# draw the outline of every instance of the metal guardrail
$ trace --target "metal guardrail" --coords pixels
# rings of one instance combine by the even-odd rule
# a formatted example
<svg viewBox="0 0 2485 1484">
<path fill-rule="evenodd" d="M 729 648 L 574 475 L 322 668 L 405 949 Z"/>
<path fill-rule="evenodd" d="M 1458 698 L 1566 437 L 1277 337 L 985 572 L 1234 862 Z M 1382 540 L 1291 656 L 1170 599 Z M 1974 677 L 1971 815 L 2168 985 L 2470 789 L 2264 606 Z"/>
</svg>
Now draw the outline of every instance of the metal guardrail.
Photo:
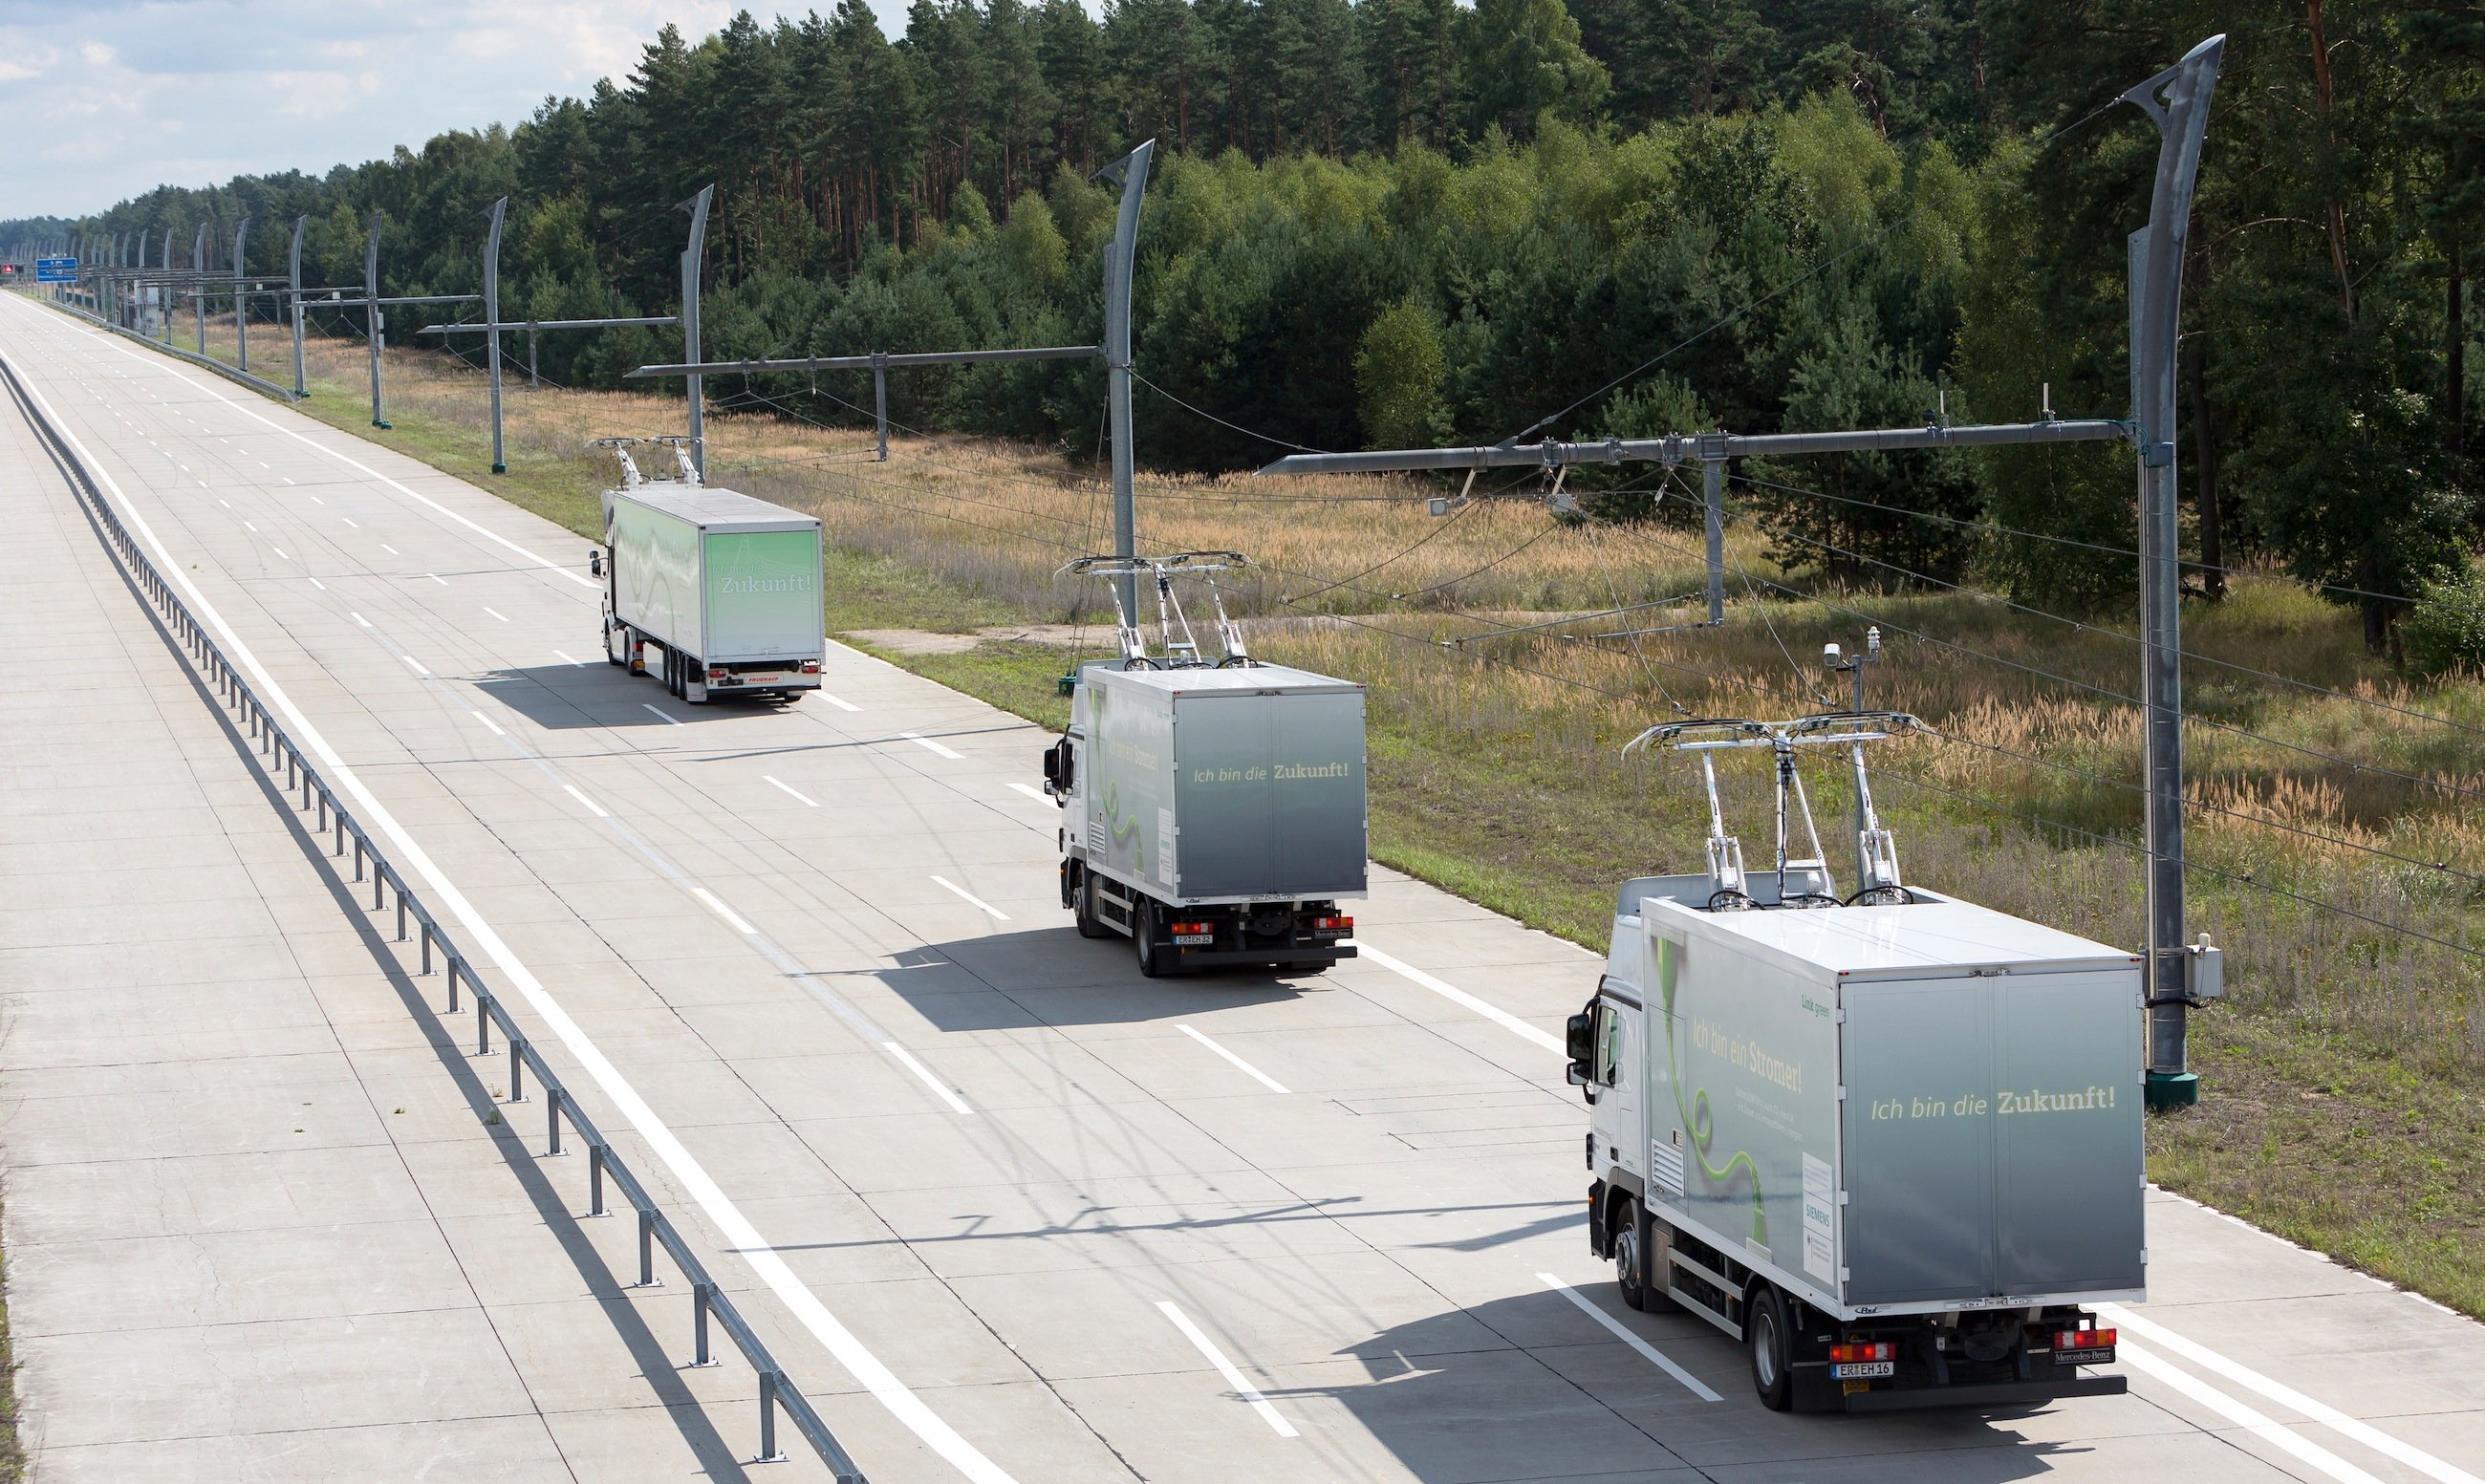
<svg viewBox="0 0 2485 1484">
<path fill-rule="evenodd" d="M 83 462 L 37 407 L 12 365 L 0 360 L 0 376 L 31 427 L 67 471 L 124 568 L 163 616 L 205 679 L 248 732 L 272 781 L 282 772 L 287 793 L 315 819 L 315 833 L 332 838 L 329 858 L 341 863 L 350 841 L 355 883 L 369 879 L 373 913 L 385 909 L 388 893 L 395 892 L 396 941 L 408 941 L 410 923 L 419 940 L 420 975 L 434 973 L 435 949 L 446 977 L 447 1013 L 460 1012 L 460 981 L 470 989 L 477 1009 L 477 1055 L 489 1055 L 493 1025 L 499 1025 L 510 1062 L 508 1104 L 525 1102 L 524 1076 L 531 1069 L 545 1095 L 548 1155 L 560 1155 L 564 1121 L 588 1149 L 589 1218 L 608 1215 L 604 1188 L 609 1177 L 638 1217 L 639 1288 L 661 1286 L 653 1253 L 660 1244 L 692 1288 L 694 1365 L 711 1365 L 710 1319 L 722 1327 L 758 1376 L 759 1462 L 783 1460 L 776 1443 L 776 1417 L 780 1408 L 840 1484 L 865 1484 L 864 1476 L 642 1184 L 589 1119 L 434 913 L 421 901 L 315 767 L 282 728 L 257 692 L 129 532 Z"/>
<path fill-rule="evenodd" d="M 209 369 L 253 390 L 288 403 L 296 400 L 291 390 L 200 353 L 187 350 L 138 333 L 84 309 L 65 302 L 36 299 L 41 303 L 159 352 Z"/>
</svg>

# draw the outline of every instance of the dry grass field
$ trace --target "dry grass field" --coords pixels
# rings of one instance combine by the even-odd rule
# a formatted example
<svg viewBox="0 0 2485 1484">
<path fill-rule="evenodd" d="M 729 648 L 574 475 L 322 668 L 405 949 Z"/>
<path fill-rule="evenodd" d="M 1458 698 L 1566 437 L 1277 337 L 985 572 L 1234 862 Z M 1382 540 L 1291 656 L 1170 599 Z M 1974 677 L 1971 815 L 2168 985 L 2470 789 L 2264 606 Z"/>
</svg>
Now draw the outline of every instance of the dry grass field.
<svg viewBox="0 0 2485 1484">
<path fill-rule="evenodd" d="M 1433 486 L 1376 479 L 1166 479 L 1142 474 L 1137 504 L 1143 549 L 1237 549 L 1257 564 L 1224 585 L 1260 656 L 1355 679 L 1370 687 L 1376 855 L 1601 952 L 1614 884 L 1632 875 L 1695 869 L 1705 818 L 1680 763 L 1620 752 L 1643 727 L 1680 715 L 1788 716 L 1847 694 L 1818 664 L 1825 640 L 1858 648 L 1868 621 L 1884 629 L 1888 660 L 1868 679 L 1870 703 L 1915 712 L 1929 734 L 1879 749 L 1874 793 L 1911 879 L 2118 945 L 2140 940 L 2138 659 L 2130 612 L 2060 623 L 1977 592 L 1849 593 L 1787 580 L 1748 526 L 1733 526 L 1727 623 L 1616 639 L 1597 635 L 1694 623 L 1697 603 L 1610 612 L 1695 592 L 1702 580 L 1695 529 L 1556 521 L 1530 480 L 1439 519 L 1426 512 Z M 2485 975 L 2474 953 L 2485 845 L 2485 687 L 2471 679 L 2411 688 L 2362 650 L 2354 616 L 2274 576 L 2185 611 L 2193 921 L 2227 950 L 2229 999 L 2194 1021 L 2201 1107 L 2151 1120 L 2151 1172 L 2160 1181 L 2482 1316 L 2485 1312 Z M 830 629 L 998 634 L 938 654 L 884 649 L 897 661 L 1041 721 L 1060 722 L 1065 645 L 1008 638 L 1007 625 L 1066 625 L 1095 652 L 1112 638 L 1102 586 L 1055 578 L 1063 560 L 1110 546 L 1102 470 L 1053 452 L 961 437 L 897 437 L 888 463 L 871 462 L 868 429 L 820 427 L 778 416 L 723 383 L 710 385 L 710 479 L 821 515 L 831 553 Z M 369 427 L 361 346 L 328 340 L 313 346 L 314 416 L 399 447 L 590 535 L 609 465 L 585 441 L 679 430 L 680 400 L 655 394 L 511 391 L 505 476 L 487 472 L 482 377 L 437 354 L 390 353 L 388 432 Z M 1755 865 L 1768 852 L 1763 773 L 1733 768 L 1728 803 Z M 1807 775 L 1833 863 L 1852 796 L 1836 768 Z M 280 340 L 254 333 L 254 360 L 276 364 Z"/>
</svg>

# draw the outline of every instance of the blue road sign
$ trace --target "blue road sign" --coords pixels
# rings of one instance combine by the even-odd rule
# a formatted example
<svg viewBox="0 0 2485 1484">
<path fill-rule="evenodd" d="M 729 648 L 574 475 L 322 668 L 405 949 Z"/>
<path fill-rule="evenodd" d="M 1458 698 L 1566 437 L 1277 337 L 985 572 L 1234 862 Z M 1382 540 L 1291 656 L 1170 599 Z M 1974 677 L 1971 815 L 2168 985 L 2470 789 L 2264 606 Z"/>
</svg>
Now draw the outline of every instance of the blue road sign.
<svg viewBox="0 0 2485 1484">
<path fill-rule="evenodd" d="M 79 260 L 74 257 L 40 257 L 36 261 L 36 283 L 72 283 L 76 282 Z"/>
</svg>

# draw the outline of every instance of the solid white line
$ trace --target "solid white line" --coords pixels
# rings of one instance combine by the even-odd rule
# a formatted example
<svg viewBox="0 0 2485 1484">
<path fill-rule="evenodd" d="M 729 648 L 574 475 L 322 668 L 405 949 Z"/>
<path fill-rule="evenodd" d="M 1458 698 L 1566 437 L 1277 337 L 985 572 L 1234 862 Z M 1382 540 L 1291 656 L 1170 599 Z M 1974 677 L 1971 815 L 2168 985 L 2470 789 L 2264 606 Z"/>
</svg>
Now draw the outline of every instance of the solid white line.
<svg viewBox="0 0 2485 1484">
<path fill-rule="evenodd" d="M 501 726 L 478 711 L 475 711 L 470 708 L 470 714 L 479 722 L 495 735 L 504 737 L 507 735 Z"/>
<path fill-rule="evenodd" d="M 1561 1051 L 1564 1044 L 1551 1034 L 1371 946 L 1358 938 L 1353 940 L 1362 957 L 1462 1006 L 1477 1012 L 1548 1050 Z"/>
<path fill-rule="evenodd" d="M 737 931 L 747 936 L 755 933 L 755 929 L 747 921 L 734 912 L 720 899 L 705 887 L 694 885 L 692 889 L 693 894 Z"/>
<path fill-rule="evenodd" d="M 650 703 L 642 703 L 642 707 L 668 722 L 676 725 L 684 725 L 680 719 L 663 711 Z"/>
<path fill-rule="evenodd" d="M 1721 1395 L 1551 1273 L 1538 1272 L 1539 1280 L 1569 1300 L 1592 1319 L 1705 1401 L 1720 1402 Z"/>
<path fill-rule="evenodd" d="M 899 734 L 901 738 L 912 741 L 942 757 L 953 760 L 963 760 L 963 755 L 937 742 L 915 733 L 907 732 Z"/>
<path fill-rule="evenodd" d="M 1275 1093 L 1288 1093 L 1289 1090 L 1237 1055 L 1188 1024 L 1178 1024 L 1177 1029 Z"/>
<path fill-rule="evenodd" d="M 481 610 L 498 620 L 505 623 L 509 621 L 506 617 L 486 605 Z"/>
<path fill-rule="evenodd" d="M 2230 1420 L 2265 1442 L 2317 1469 L 2344 1484 L 2382 1484 L 2376 1476 L 2312 1443 L 2260 1412 L 2235 1400 L 2165 1361 L 2125 1341 L 2116 1346 L 2118 1359 Z"/>
<path fill-rule="evenodd" d="M 933 1092 L 951 1106 L 955 1112 L 966 1115 L 972 1115 L 974 1111 L 951 1089 L 937 1079 L 925 1066 L 897 1041 L 882 1041 L 883 1048 L 903 1064 Z"/>
<path fill-rule="evenodd" d="M 772 775 L 763 775 L 763 779 L 806 805 L 811 807 L 818 807 L 817 802 Z"/>
<path fill-rule="evenodd" d="M 1012 782 L 1009 786 L 1014 790 L 1041 803 L 1051 804 L 1055 801 L 1033 787 L 1019 782 Z"/>
<path fill-rule="evenodd" d="M 933 875 L 931 879 L 997 920 L 1009 921 L 1008 915 L 939 875 Z"/>
<path fill-rule="evenodd" d="M 400 654 L 399 658 L 420 675 L 428 676 L 432 674 L 425 666 L 410 655 Z"/>
<path fill-rule="evenodd" d="M 1259 1390 L 1252 1386 L 1203 1332 L 1172 1301 L 1159 1301 L 1157 1307 L 1211 1363 L 1244 1401 L 1248 1403 L 1281 1438 L 1296 1438 L 1298 1433 L 1266 1399 Z"/>
<path fill-rule="evenodd" d="M 573 667 L 578 667 L 582 665 L 581 661 L 569 656 L 564 652 L 557 649 L 551 652 Z"/>
<path fill-rule="evenodd" d="M 599 819 L 611 819 L 610 813 L 574 786 L 564 783 L 562 788 Z"/>
<path fill-rule="evenodd" d="M 2365 1422 L 2287 1387 L 2118 1305 L 2098 1305 L 2097 1313 L 2119 1329 L 2128 1329 L 2175 1354 L 2259 1393 L 2319 1424 L 2445 1484 L 2485 1484 L 2477 1475 L 2435 1457 Z"/>
<path fill-rule="evenodd" d="M 824 690 L 819 692 L 821 698 L 848 713 L 858 713 L 862 709 Z"/>
<path fill-rule="evenodd" d="M 28 392 L 122 507 L 123 518 L 154 551 L 165 571 L 187 595 L 199 619 L 214 630 L 268 700 L 365 812 L 366 821 L 398 848 L 400 864 L 423 879 L 470 935 L 475 946 L 495 964 L 716 1226 L 727 1246 L 745 1250 L 746 1260 L 782 1304 L 893 1417 L 975 1484 L 1015 1484 L 1014 1479 L 934 1412 L 820 1302 L 674 1134 L 455 885 L 371 792 L 267 671 L 111 477 L 65 426 L 39 391 Z"/>
</svg>

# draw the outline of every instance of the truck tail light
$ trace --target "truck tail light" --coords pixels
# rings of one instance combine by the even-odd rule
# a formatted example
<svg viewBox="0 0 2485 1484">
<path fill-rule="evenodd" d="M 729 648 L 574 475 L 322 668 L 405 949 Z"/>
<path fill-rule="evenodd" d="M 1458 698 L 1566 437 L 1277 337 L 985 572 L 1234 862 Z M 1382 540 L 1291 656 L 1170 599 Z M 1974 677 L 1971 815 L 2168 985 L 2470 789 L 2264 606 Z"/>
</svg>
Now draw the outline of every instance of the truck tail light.
<svg viewBox="0 0 2485 1484">
<path fill-rule="evenodd" d="M 802 674 L 820 674 L 820 661 L 804 661 L 802 667 Z"/>
<path fill-rule="evenodd" d="M 1170 925 L 1170 931 L 1177 936 L 1213 934 L 1214 927 L 1212 923 L 1205 921 L 1191 921 L 1189 922 L 1175 922 Z"/>
<path fill-rule="evenodd" d="M 1895 1361 L 1897 1346 L 1892 1342 L 1875 1342 L 1833 1344 L 1830 1348 L 1830 1358 L 1833 1363 L 1843 1364 Z"/>
<path fill-rule="evenodd" d="M 2083 1351 L 2112 1351 L 2116 1343 L 2118 1332 L 2112 1328 L 2061 1331 L 2054 1336 L 2054 1347 L 2058 1353 Z"/>
<path fill-rule="evenodd" d="M 1353 930 L 1354 920 L 1348 916 L 1323 916 L 1315 919 L 1314 926 L 1318 931 L 1348 931 Z"/>
<path fill-rule="evenodd" d="M 712 683 L 724 677 L 728 673 L 724 666 L 708 666 L 706 673 Z"/>
</svg>

